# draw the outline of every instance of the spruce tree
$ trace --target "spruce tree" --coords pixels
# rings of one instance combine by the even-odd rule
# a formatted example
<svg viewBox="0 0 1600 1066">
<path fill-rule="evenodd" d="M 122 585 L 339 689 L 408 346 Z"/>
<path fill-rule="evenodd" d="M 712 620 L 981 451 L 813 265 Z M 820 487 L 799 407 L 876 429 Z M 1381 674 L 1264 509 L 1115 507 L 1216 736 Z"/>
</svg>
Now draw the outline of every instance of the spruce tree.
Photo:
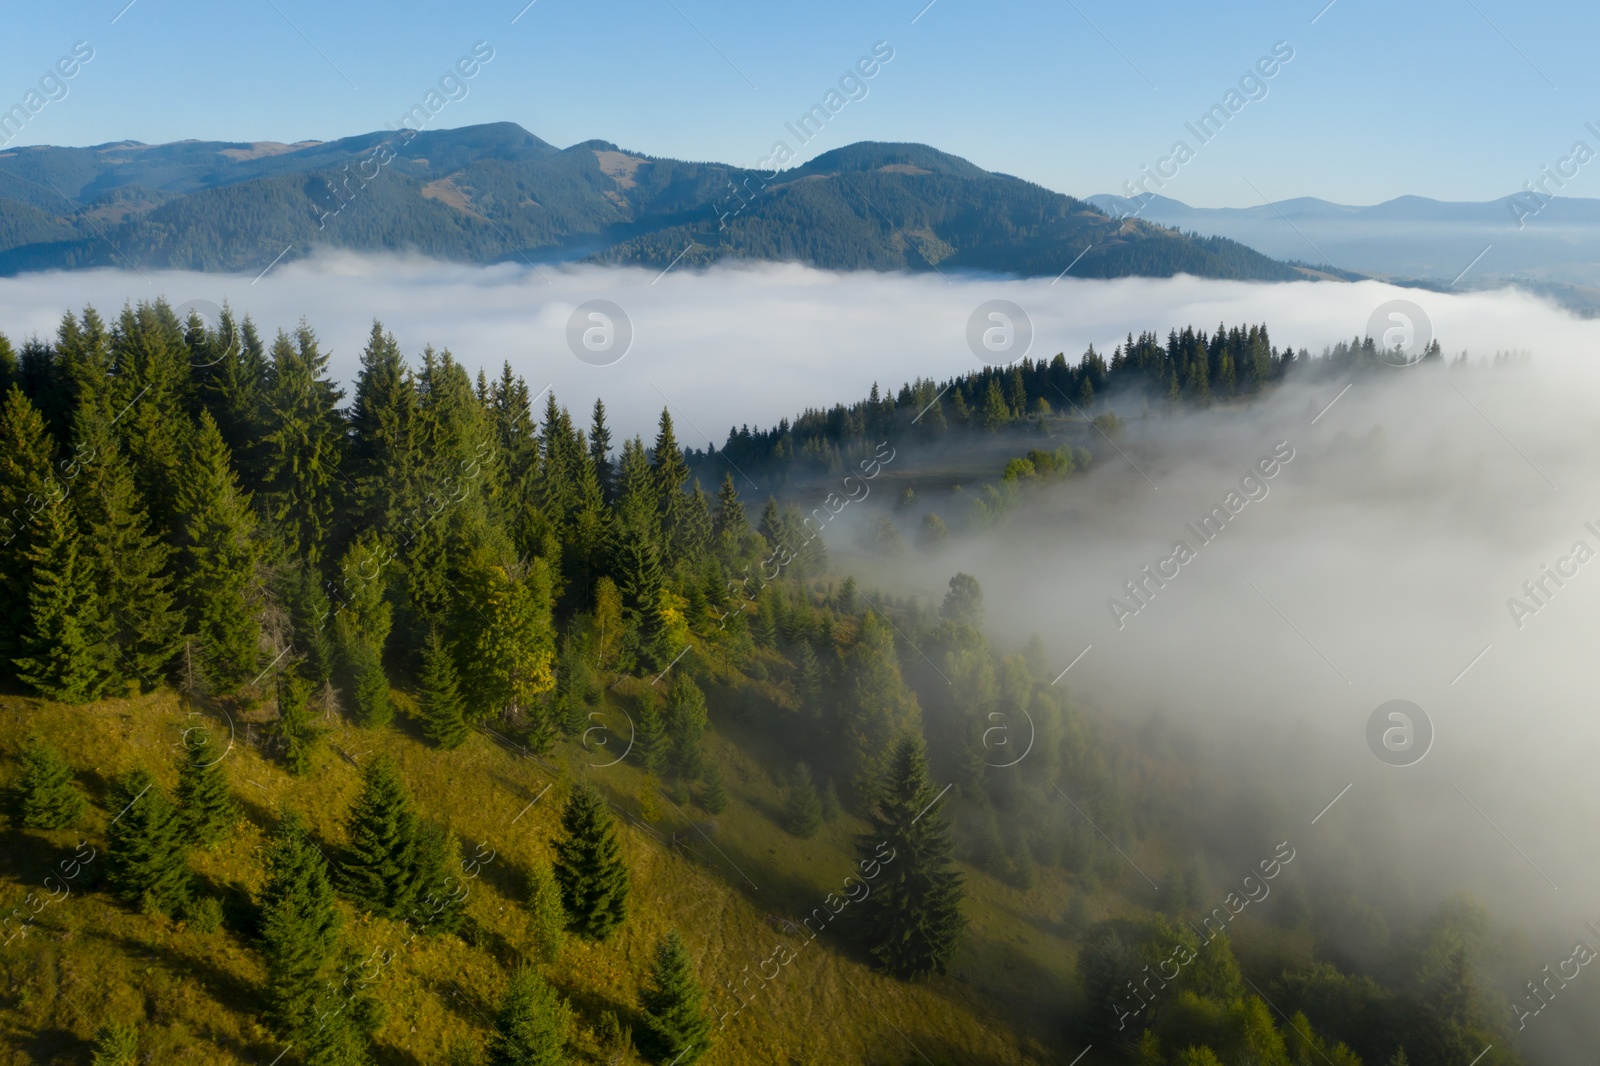
<svg viewBox="0 0 1600 1066">
<path fill-rule="evenodd" d="M 225 838 L 238 816 L 238 807 L 232 798 L 224 760 L 209 743 L 197 748 L 187 743 L 187 737 L 180 762 L 176 794 L 183 828 L 189 843 L 212 849 Z"/>
<path fill-rule="evenodd" d="M 429 934 L 453 933 L 458 929 L 464 914 L 465 895 L 458 874 L 462 870 L 459 842 L 443 825 L 419 821 L 415 838 L 414 861 L 410 877 L 414 902 L 410 909 L 409 916 L 414 927 Z"/>
<path fill-rule="evenodd" d="M 304 657 L 298 666 L 303 675 L 314 684 L 321 685 L 331 681 L 334 675 L 336 653 L 333 631 L 334 614 L 332 604 L 316 569 L 301 562 L 284 568 L 280 573 L 278 584 L 278 598 L 287 611 L 295 649 Z"/>
<path fill-rule="evenodd" d="M 799 838 L 807 839 L 815 835 L 822 823 L 822 809 L 809 768 L 802 763 L 797 765 L 792 775 L 785 806 L 785 820 L 788 831 Z"/>
<path fill-rule="evenodd" d="M 684 943 L 674 929 L 659 941 L 655 949 L 648 981 L 640 991 L 641 1016 L 639 1034 L 640 1051 L 650 1060 L 661 1065 L 690 1066 L 710 1049 L 710 1023 L 702 1004 L 703 994 Z"/>
<path fill-rule="evenodd" d="M 54 447 L 45 430 L 43 418 L 16 383 L 10 384 L 4 405 L 0 410 L 0 671 L 10 674 L 13 659 L 22 653 L 21 641 L 29 626 L 30 614 L 28 596 L 31 568 L 28 562 L 31 515 L 51 497 L 62 495 L 66 490 L 56 481 L 51 466 Z"/>
<path fill-rule="evenodd" d="M 138 1049 L 138 1031 L 136 1025 L 108 1022 L 97 1028 L 91 1066 L 136 1066 Z"/>
<path fill-rule="evenodd" d="M 725 474 L 716 496 L 717 503 L 713 517 L 713 531 L 725 553 L 730 560 L 742 547 L 749 532 L 748 519 L 731 474 Z"/>
<path fill-rule="evenodd" d="M 652 698 L 640 706 L 634 725 L 634 750 L 637 754 L 639 765 L 649 774 L 657 776 L 665 762 L 668 752 L 667 737 L 661 716 Z"/>
<path fill-rule="evenodd" d="M 102 637 L 110 650 L 109 660 L 119 688 L 153 686 L 175 654 L 182 628 L 182 616 L 176 606 L 168 565 L 170 549 L 153 528 L 108 418 L 86 408 L 78 413 L 75 425 L 75 452 L 83 457 L 73 495 L 83 534 L 83 551 L 93 576 L 101 614 Z"/>
<path fill-rule="evenodd" d="M 474 567 L 469 595 L 476 598 L 475 608 L 465 619 L 470 628 L 462 649 L 470 665 L 468 676 L 473 694 L 474 712 L 501 712 L 515 720 L 524 709 L 532 707 L 537 697 L 555 688 L 555 634 L 552 616 L 553 598 L 549 571 L 543 559 L 534 559 L 531 565 L 490 563 Z M 553 723 L 542 720 L 535 724 L 535 747 L 542 747 L 554 738 Z"/>
<path fill-rule="evenodd" d="M 460 746 L 472 732 L 465 719 L 465 702 L 460 692 L 459 678 L 453 655 L 437 631 L 432 631 L 424 647 L 419 678 L 424 734 L 441 748 L 452 749 Z"/>
<path fill-rule="evenodd" d="M 605 420 L 605 408 L 602 400 L 597 398 L 593 411 L 589 439 L 589 458 L 605 502 L 610 503 L 614 498 L 613 470 L 609 454 L 611 447 L 611 436 Z"/>
<path fill-rule="evenodd" d="M 180 813 L 148 771 L 138 770 L 119 776 L 110 793 L 110 806 L 118 812 L 110 824 L 107 862 L 109 887 L 121 901 L 146 913 L 176 915 L 191 895 L 191 876 L 187 863 L 188 842 Z"/>
<path fill-rule="evenodd" d="M 666 550 L 667 557 L 674 561 L 683 557 L 687 547 L 686 528 L 688 500 L 685 491 L 689 478 L 688 467 L 677 441 L 669 410 L 665 406 L 661 413 L 658 432 L 651 455 L 659 520 L 660 542 Z"/>
<path fill-rule="evenodd" d="M 561 889 L 550 866 L 536 862 L 530 873 L 530 890 L 528 898 L 529 922 L 529 937 L 536 955 L 541 962 L 553 962 L 559 955 L 565 936 L 568 918 L 561 899 Z"/>
<path fill-rule="evenodd" d="M 882 863 L 880 879 L 874 892 L 860 903 L 856 924 L 869 950 L 885 971 L 904 980 L 944 972 L 966 926 L 961 912 L 962 878 L 954 868 L 948 825 L 935 804 L 940 795 L 929 780 L 923 744 L 916 736 L 908 733 L 898 742 L 868 820 L 870 831 L 859 838 L 860 853 Z"/>
<path fill-rule="evenodd" d="M 95 576 L 85 555 L 77 518 L 64 498 L 53 497 L 30 517 L 28 539 L 27 623 L 22 635 L 20 655 L 12 661 L 17 677 L 45 698 L 80 705 L 98 699 L 112 673 L 111 651 L 104 642 Z"/>
<path fill-rule="evenodd" d="M 248 495 L 239 491 L 226 447 L 210 414 L 203 412 L 185 457 L 177 497 L 177 512 L 182 523 L 176 569 L 181 600 L 187 616 L 187 632 L 195 636 L 203 675 L 221 692 L 233 692 L 256 677 L 260 629 L 251 606 L 257 556 L 253 538 L 255 522 Z"/>
<path fill-rule="evenodd" d="M 626 903 L 630 888 L 629 874 L 616 838 L 612 817 L 598 791 L 587 783 L 579 783 L 573 790 L 563 811 L 562 822 L 564 837 L 554 842 L 556 857 L 553 872 L 561 889 L 562 901 L 569 918 L 569 929 L 590 940 L 605 940 L 626 917 Z"/>
<path fill-rule="evenodd" d="M 17 790 L 17 803 L 24 827 L 40 829 L 60 829 L 69 827 L 76 823 L 85 806 L 85 800 L 75 783 L 72 769 L 53 746 L 39 739 L 33 739 L 21 754 L 22 774 Z"/>
<path fill-rule="evenodd" d="M 349 843 L 339 867 L 340 890 L 360 905 L 383 917 L 403 917 L 418 897 L 418 845 L 419 825 L 410 796 L 392 761 L 385 755 L 372 760 L 363 773 L 363 790 L 351 808 L 346 822 Z"/>
<path fill-rule="evenodd" d="M 720 768 L 715 762 L 708 762 L 703 777 L 703 785 L 698 798 L 699 805 L 710 814 L 719 814 L 727 807 L 728 795 Z"/>
<path fill-rule="evenodd" d="M 322 854 L 309 838 L 305 823 L 290 811 L 274 832 L 267 853 L 267 878 L 261 900 L 260 935 L 268 972 L 264 999 L 266 1024 L 280 1039 L 306 1047 L 318 1031 L 323 986 L 332 978 L 341 924 Z"/>
<path fill-rule="evenodd" d="M 272 727 L 290 773 L 297 776 L 302 775 L 309 770 L 316 743 L 323 731 L 313 723 L 309 706 L 310 683 L 291 669 L 286 669 L 277 677 L 276 688 L 277 718 Z"/>
<path fill-rule="evenodd" d="M 388 561 L 392 555 L 383 544 L 366 533 L 352 543 L 340 560 L 340 592 L 342 608 L 334 619 L 334 632 L 355 704 L 357 720 L 365 727 L 380 728 L 392 721 L 393 712 L 388 681 L 382 662 L 383 653 L 392 624 L 392 609 L 386 597 Z"/>
<path fill-rule="evenodd" d="M 350 413 L 351 435 L 348 462 L 359 529 L 385 536 L 393 534 L 404 515 L 420 501 L 416 486 L 419 423 L 418 396 L 396 339 L 375 321 L 362 359 Z"/>
<path fill-rule="evenodd" d="M 668 692 L 665 725 L 672 742 L 675 768 L 684 779 L 693 780 L 700 775 L 703 765 L 703 756 L 700 745 L 708 720 L 704 694 L 694 680 L 681 671 L 674 675 Z"/>
<path fill-rule="evenodd" d="M 502 999 L 488 1050 L 490 1066 L 563 1066 L 568 1060 L 566 1047 L 572 1024 L 571 1010 L 559 993 L 531 967 L 521 966 L 513 973 L 509 988 Z"/>
<path fill-rule="evenodd" d="M 322 562 L 329 544 L 343 484 L 339 471 L 348 432 L 337 407 L 343 393 L 326 375 L 327 360 L 310 328 L 302 323 L 292 339 L 280 331 L 272 347 L 266 402 L 269 411 L 263 443 L 267 489 L 265 502 L 272 517 L 282 531 L 290 553 L 314 564 Z"/>
</svg>

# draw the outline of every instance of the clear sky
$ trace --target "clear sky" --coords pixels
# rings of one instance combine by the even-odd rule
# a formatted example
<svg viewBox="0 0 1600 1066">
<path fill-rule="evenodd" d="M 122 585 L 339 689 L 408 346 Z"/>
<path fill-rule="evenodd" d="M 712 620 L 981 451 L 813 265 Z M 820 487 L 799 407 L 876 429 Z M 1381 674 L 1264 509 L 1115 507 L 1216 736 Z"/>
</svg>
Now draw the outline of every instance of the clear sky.
<svg viewBox="0 0 1600 1066">
<path fill-rule="evenodd" d="M 1134 4 L 1110 0 L 889 0 L 836 0 L 756 5 L 728 0 L 535 0 L 351 3 L 305 0 L 78 0 L 69 4 L 13 5 L 0 42 L 0 107 L 19 101 L 80 40 L 95 55 L 28 124 L 16 143 L 84 145 L 115 141 L 328 139 L 390 126 L 481 40 L 495 55 L 433 121 L 435 128 L 509 119 L 560 147 L 595 137 L 650 154 L 755 165 L 780 138 L 801 147 L 786 129 L 881 40 L 895 55 L 799 154 L 801 158 L 861 139 L 920 141 L 1073 195 L 1116 192 L 1184 140 L 1196 151 L 1161 192 L 1199 206 L 1243 206 L 1300 195 L 1367 204 L 1408 193 L 1458 200 L 1506 196 L 1569 154 L 1579 138 L 1598 151 L 1600 122 L 1600 4 L 1547 0 L 1336 0 Z M 1184 126 L 1223 98 L 1278 41 L 1294 51 L 1213 140 L 1204 145 Z M 1600 160 L 1566 183 L 1567 195 L 1600 196 Z"/>
</svg>

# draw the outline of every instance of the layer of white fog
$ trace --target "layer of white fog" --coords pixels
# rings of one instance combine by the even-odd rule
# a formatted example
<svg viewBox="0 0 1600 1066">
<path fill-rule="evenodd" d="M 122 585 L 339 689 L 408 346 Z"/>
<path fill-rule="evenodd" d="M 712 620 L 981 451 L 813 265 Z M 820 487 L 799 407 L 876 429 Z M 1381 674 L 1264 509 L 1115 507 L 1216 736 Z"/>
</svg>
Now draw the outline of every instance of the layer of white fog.
<svg viewBox="0 0 1600 1066">
<path fill-rule="evenodd" d="M 1600 909 L 1600 789 L 1594 773 L 1600 742 L 1600 322 L 1582 321 L 1518 291 L 1454 296 L 1360 284 L 1253 285 L 1196 281 L 946 281 L 938 276 L 832 275 L 791 266 L 695 273 L 487 268 L 344 257 L 279 266 L 264 278 L 102 272 L 0 280 L 0 323 L 12 339 L 53 332 L 62 310 L 91 303 L 110 313 L 128 299 L 225 300 L 269 330 L 307 318 L 348 382 L 375 316 L 414 354 L 426 343 L 448 348 L 471 369 L 509 362 L 535 392 L 549 384 L 578 413 L 603 395 L 618 427 L 648 434 L 665 399 L 672 403 L 686 444 L 721 443 L 731 423 L 762 424 L 922 375 L 941 379 L 978 365 L 964 339 L 967 316 L 984 299 L 1007 298 L 1026 308 L 1036 328 L 1033 356 L 1111 349 L 1128 331 L 1265 321 L 1275 343 L 1312 349 L 1364 332 L 1371 311 L 1388 298 L 1409 298 L 1426 309 L 1448 357 L 1470 350 L 1468 369 L 1428 366 L 1291 383 L 1256 404 L 1178 416 L 1147 413 L 1141 400 L 1114 403 L 1127 428 L 1091 473 L 1036 494 L 999 529 L 953 542 L 943 554 L 871 562 L 871 583 L 935 598 L 958 569 L 980 579 L 996 639 L 1017 644 L 1037 631 L 1060 669 L 1086 652 L 1060 683 L 1130 717 L 1157 713 L 1202 737 L 1202 758 L 1222 765 L 1254 807 L 1241 819 L 1236 795 L 1199 798 L 1186 814 L 1251 862 L 1287 838 L 1314 876 L 1344 881 L 1369 907 L 1400 925 L 1457 889 L 1473 893 L 1505 928 L 1523 930 L 1528 973 L 1499 975 L 1490 996 L 1509 998 L 1546 963 L 1565 958 Z M 624 306 L 637 334 L 630 354 L 612 367 L 587 366 L 569 352 L 564 335 L 573 307 L 596 297 Z M 1367 747 L 1368 716 L 1395 697 L 1418 703 L 1437 729 L 1431 752 L 1412 767 L 1386 766 Z M 1186 528 L 1228 497 L 1280 441 L 1294 454 L 1209 544 Z M 1168 557 L 1179 539 L 1198 549 L 1121 629 L 1107 603 Z M 1529 1041 L 1572 1039 L 1586 1012 L 1576 993 L 1530 1025 Z M 1489 365 L 1496 349 L 1532 353 L 1517 365 Z M 1511 597 L 1538 611 L 1512 617 Z"/>
</svg>

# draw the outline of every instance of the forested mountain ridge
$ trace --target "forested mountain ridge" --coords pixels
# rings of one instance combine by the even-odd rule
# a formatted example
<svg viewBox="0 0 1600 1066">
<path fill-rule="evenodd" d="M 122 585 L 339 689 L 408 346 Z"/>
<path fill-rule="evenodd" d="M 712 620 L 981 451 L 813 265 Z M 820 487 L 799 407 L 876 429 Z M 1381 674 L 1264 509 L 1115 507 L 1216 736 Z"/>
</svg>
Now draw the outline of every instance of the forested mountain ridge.
<svg viewBox="0 0 1600 1066">
<path fill-rule="evenodd" d="M 729 259 L 798 261 L 829 270 L 963 270 L 1052 277 L 1068 268 L 1081 277 L 1190 275 L 1251 280 L 1290 280 L 1306 274 L 1225 238 L 1191 236 L 1135 219 L 1115 221 L 1090 204 L 978 166 L 923 145 L 864 142 L 822 154 L 805 165 L 778 172 L 639 155 L 597 139 L 559 150 L 512 123 L 499 123 L 445 130 L 376 132 L 324 143 L 183 142 L 152 146 L 127 141 L 87 148 L 29 147 L 0 152 L 0 273 L 107 266 L 232 271 L 259 271 L 281 253 L 295 259 L 322 247 L 367 251 L 414 251 L 442 259 L 469 262 L 582 260 L 664 266 L 676 260 L 695 266 Z"/>
<path fill-rule="evenodd" d="M 525 383 L 507 367 L 493 380 L 430 348 L 411 361 L 376 323 L 349 391 L 330 379 L 318 337 L 306 324 L 265 341 L 250 321 L 180 322 L 160 303 L 66 316 L 54 340 L 0 347 L 0 708 L 0 764 L 10 785 L 0 887 L 8 904 L 0 1046 L 14 1063 L 97 1055 L 336 1066 L 505 1063 L 1060 1062 L 1094 1044 L 1088 1063 L 1451 1066 L 1492 1042 L 1491 1066 L 1515 1063 L 1474 982 L 1486 922 L 1464 904 L 1382 942 L 1379 977 L 1336 969 L 1319 947 L 1317 920 L 1339 905 L 1281 849 L 1273 896 L 1235 927 L 1206 908 L 1232 886 L 1210 874 L 1187 829 L 1156 813 L 1163 789 L 1205 773 L 1173 748 L 1093 715 L 1069 697 L 1037 639 L 1017 651 L 990 646 L 979 582 L 956 573 L 937 605 L 888 597 L 840 572 L 791 499 L 768 498 L 753 515 L 729 471 L 708 494 L 680 444 L 665 410 L 652 446 L 635 436 L 615 447 L 601 402 L 583 425 L 551 395 L 536 415 Z M 1103 420 L 1085 388 L 1183 374 L 1195 384 L 1231 364 L 1237 400 L 1300 368 L 1257 327 L 1174 332 L 1171 348 L 1147 333 L 1112 355 L 1017 368 L 959 378 L 923 407 L 949 433 L 1024 445 L 1071 418 L 1028 406 L 1029 389 L 1060 381 Z M 846 408 L 830 444 L 864 478 L 886 461 L 874 419 L 908 414 L 880 397 Z M 1069 476 L 1098 457 L 1075 445 L 1034 451 L 994 473 L 1013 486 Z M 1144 966 L 1183 954 L 1197 963 L 1164 998 L 1136 1008 L 1127 990 Z M 1033 722 L 1037 737 L 1023 760 L 997 759 L 989 744 L 996 715 Z M 1153 898 L 1116 849 L 1140 846 L 1168 890 Z M 957 420 L 956 405 L 982 392 L 984 418 Z M 1378 362 L 1370 344 L 1356 343 L 1334 359 Z"/>
</svg>

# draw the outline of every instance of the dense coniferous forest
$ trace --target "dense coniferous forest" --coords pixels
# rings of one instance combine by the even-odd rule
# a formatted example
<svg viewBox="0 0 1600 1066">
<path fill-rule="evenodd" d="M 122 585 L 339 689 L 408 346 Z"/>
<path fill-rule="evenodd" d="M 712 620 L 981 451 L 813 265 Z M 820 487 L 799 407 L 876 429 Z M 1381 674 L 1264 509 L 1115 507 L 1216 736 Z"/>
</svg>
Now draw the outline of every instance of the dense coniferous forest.
<svg viewBox="0 0 1600 1066">
<path fill-rule="evenodd" d="M 329 377 L 327 353 L 308 324 L 266 338 L 250 320 L 181 321 L 159 300 L 105 319 L 91 309 L 65 316 L 54 340 L 0 345 L 0 671 L 5 679 L 7 818 L 4 1061 L 281 1061 L 285 1063 L 1060 1062 L 1093 1044 L 1097 1061 L 1159 1066 L 1417 1064 L 1513 1063 L 1474 978 L 1489 927 L 1464 900 L 1359 960 L 1324 947 L 1317 931 L 1349 915 L 1302 878 L 1287 841 L 1259 864 L 1276 889 L 1252 918 L 1270 932 L 1235 952 L 1233 884 L 1213 879 L 1200 855 L 1172 854 L 1156 904 L 1124 867 L 1117 844 L 1160 836 L 1152 811 L 1175 758 L 1096 718 L 1067 695 L 1037 639 L 1021 649 L 990 645 L 980 583 L 955 573 L 938 604 L 886 596 L 832 565 L 802 499 L 741 495 L 745 472 L 784 488 L 817 473 L 871 476 L 895 459 L 888 442 L 989 437 L 1011 452 L 972 511 L 997 520 L 1018 482 L 1069 476 L 1099 461 L 1097 438 L 1117 431 L 1107 396 L 1171 406 L 1244 402 L 1286 377 L 1377 362 L 1364 339 L 1314 358 L 1274 346 L 1264 325 L 1142 334 L 1115 349 L 927 382 L 730 437 L 719 452 L 685 450 L 666 410 L 652 439 L 613 437 L 603 402 L 575 415 L 550 394 L 538 410 L 508 365 L 491 377 L 432 347 L 410 358 L 376 322 L 348 392 Z M 1036 733 L 1027 758 L 1002 765 L 989 746 L 994 717 L 1025 715 Z M 1037 448 L 1033 427 L 1076 419 L 1083 443 Z M 1060 945 L 1052 963 L 1025 952 L 1021 928 Z M 925 521 L 915 540 L 932 560 L 949 529 Z M 880 1008 L 919 1037 L 911 1047 L 881 1025 Z"/>
</svg>

